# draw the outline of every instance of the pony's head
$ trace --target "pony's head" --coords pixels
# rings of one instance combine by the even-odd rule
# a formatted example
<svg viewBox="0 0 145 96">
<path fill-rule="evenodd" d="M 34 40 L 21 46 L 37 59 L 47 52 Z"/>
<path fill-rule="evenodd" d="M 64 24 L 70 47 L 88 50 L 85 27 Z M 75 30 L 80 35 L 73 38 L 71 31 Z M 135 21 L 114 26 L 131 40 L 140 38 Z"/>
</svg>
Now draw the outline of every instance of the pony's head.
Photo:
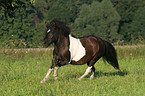
<svg viewBox="0 0 145 96">
<path fill-rule="evenodd" d="M 43 40 L 42 44 L 44 47 L 48 47 L 50 44 L 55 43 L 57 42 L 60 36 L 62 36 L 67 37 L 70 33 L 70 28 L 68 27 L 66 22 L 60 21 L 56 19 L 52 20 L 49 24 L 47 22 L 46 24 L 46 28 L 47 28 L 45 32 L 45 36 Z"/>
</svg>

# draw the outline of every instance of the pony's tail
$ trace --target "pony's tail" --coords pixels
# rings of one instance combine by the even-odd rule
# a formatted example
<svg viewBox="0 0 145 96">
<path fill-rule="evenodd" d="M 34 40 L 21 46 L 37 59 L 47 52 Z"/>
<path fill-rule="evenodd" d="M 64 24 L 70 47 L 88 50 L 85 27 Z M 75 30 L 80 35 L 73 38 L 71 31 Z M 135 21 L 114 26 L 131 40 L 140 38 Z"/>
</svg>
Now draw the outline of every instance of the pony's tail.
<svg viewBox="0 0 145 96">
<path fill-rule="evenodd" d="M 103 57 L 104 59 L 116 69 L 119 69 L 120 70 L 118 62 L 117 55 L 116 51 L 112 44 L 106 41 L 104 41 L 105 45 L 105 53 Z"/>
</svg>

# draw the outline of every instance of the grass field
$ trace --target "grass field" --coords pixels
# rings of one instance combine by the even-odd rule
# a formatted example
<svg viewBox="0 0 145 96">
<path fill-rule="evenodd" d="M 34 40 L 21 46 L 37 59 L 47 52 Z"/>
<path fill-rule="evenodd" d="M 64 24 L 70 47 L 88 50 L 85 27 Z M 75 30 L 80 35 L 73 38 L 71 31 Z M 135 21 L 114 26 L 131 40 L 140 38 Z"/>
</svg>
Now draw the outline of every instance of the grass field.
<svg viewBox="0 0 145 96">
<path fill-rule="evenodd" d="M 121 48 L 117 47 L 118 56 L 120 67 L 122 71 L 115 70 L 112 66 L 107 63 L 104 63 L 102 59 L 99 60 L 95 65 L 96 70 L 95 74 L 95 78 L 92 80 L 89 79 L 89 76 L 87 76 L 80 81 L 76 80 L 86 71 L 87 65 L 80 65 L 76 66 L 72 65 L 63 66 L 58 70 L 59 78 L 58 80 L 54 80 L 52 74 L 51 75 L 46 83 L 42 84 L 38 83 L 44 78 L 51 64 L 52 58 L 52 50 L 44 51 L 35 51 L 37 50 L 31 51 L 15 51 L 13 50 L 5 52 L 6 51 L 1 51 L 0 56 L 0 92 L 1 96 L 19 96 L 17 95 L 26 96 L 145 96 L 145 47 L 125 48 Z"/>
</svg>

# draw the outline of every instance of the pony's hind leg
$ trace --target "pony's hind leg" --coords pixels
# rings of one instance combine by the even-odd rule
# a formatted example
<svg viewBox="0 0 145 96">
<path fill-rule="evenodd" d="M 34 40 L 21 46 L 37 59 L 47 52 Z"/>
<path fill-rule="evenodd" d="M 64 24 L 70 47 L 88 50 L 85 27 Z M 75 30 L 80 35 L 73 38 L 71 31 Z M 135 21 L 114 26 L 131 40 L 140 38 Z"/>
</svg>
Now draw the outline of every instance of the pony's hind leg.
<svg viewBox="0 0 145 96">
<path fill-rule="evenodd" d="M 95 67 L 93 65 L 91 69 L 91 74 L 90 79 L 93 79 L 94 77 L 95 71 Z"/>
<path fill-rule="evenodd" d="M 98 59 L 95 58 L 93 59 L 86 64 L 89 66 L 86 70 L 86 72 L 77 80 L 80 80 L 91 72 L 92 72 L 91 77 L 90 75 L 90 79 L 93 79 L 94 78 L 95 70 L 94 63 L 95 65 L 95 62 L 99 59 L 97 58 Z"/>
<path fill-rule="evenodd" d="M 80 80 L 91 72 L 92 66 L 91 66 L 87 68 L 86 71 L 78 80 Z"/>
</svg>

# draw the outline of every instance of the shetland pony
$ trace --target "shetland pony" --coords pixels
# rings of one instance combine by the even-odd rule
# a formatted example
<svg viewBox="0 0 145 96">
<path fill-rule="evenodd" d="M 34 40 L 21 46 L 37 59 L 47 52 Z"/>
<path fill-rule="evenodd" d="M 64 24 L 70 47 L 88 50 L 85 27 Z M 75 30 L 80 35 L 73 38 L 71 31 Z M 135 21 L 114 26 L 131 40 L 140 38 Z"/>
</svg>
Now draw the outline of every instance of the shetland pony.
<svg viewBox="0 0 145 96">
<path fill-rule="evenodd" d="M 91 72 L 93 72 L 92 73 L 90 77 L 91 80 L 94 76 L 95 70 L 94 64 L 102 57 L 110 64 L 114 67 L 114 68 L 119 69 L 119 65 L 118 63 L 116 51 L 112 44 L 96 36 L 91 35 L 82 37 L 80 38 L 75 38 L 71 33 L 71 31 L 66 22 L 61 21 L 56 19 L 52 20 L 49 25 L 47 22 L 46 24 L 47 29 L 45 32 L 45 36 L 43 40 L 42 44 L 44 47 L 48 47 L 50 44 L 54 43 L 53 57 L 52 64 L 46 75 L 42 81 L 40 81 L 40 83 L 44 83 L 46 81 L 50 74 L 53 69 L 54 71 L 54 76 L 56 80 L 57 78 L 57 69 L 67 64 L 80 65 L 87 63 L 88 67 L 85 72 L 79 79 L 80 80 Z"/>
</svg>

